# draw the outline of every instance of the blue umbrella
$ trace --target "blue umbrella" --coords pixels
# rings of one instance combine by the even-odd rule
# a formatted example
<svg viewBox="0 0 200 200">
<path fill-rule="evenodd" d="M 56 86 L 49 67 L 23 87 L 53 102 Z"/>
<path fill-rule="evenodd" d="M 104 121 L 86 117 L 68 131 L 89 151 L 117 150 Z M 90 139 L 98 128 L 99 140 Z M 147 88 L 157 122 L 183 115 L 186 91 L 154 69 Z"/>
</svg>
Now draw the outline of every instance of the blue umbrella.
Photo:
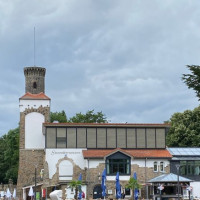
<svg viewBox="0 0 200 200">
<path fill-rule="evenodd" d="M 102 173 L 102 180 L 101 185 L 102 191 L 102 195 L 105 199 L 106 193 L 106 169 L 104 169 L 104 171 Z"/>
<path fill-rule="evenodd" d="M 134 191 L 134 199 L 137 200 L 138 198 L 138 191 L 137 187 Z M 133 177 L 136 181 L 137 180 L 137 176 L 136 172 L 134 172 Z"/>
<path fill-rule="evenodd" d="M 119 172 L 117 172 L 116 179 L 116 197 L 117 199 L 121 198 L 121 188 L 119 180 Z"/>
<path fill-rule="evenodd" d="M 81 186 L 80 184 L 79 189 L 78 199 L 81 199 L 82 197 L 82 193 Z M 80 173 L 78 180 L 81 181 L 82 181 L 82 174 Z"/>
</svg>

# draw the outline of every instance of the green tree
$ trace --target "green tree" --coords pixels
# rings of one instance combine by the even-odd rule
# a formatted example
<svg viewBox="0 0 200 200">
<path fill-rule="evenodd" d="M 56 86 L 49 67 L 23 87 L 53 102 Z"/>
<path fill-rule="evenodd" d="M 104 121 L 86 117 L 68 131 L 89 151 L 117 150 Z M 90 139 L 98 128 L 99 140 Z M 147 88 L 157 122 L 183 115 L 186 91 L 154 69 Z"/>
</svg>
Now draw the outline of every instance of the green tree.
<svg viewBox="0 0 200 200">
<path fill-rule="evenodd" d="M 72 191 L 75 190 L 75 194 L 74 198 L 77 200 L 78 198 L 78 190 L 80 193 L 81 188 L 80 190 L 82 183 L 82 181 L 78 180 L 72 180 L 69 185 L 69 189 L 70 187 Z"/>
<path fill-rule="evenodd" d="M 134 193 L 135 189 L 140 189 L 141 187 L 141 186 L 138 182 L 138 180 L 133 178 L 134 177 L 130 177 L 128 184 L 125 185 L 125 188 L 131 189 L 133 193 L 133 200 L 134 198 Z"/>
<path fill-rule="evenodd" d="M 200 106 L 192 110 L 187 110 L 182 113 L 174 113 L 170 119 L 170 124 L 171 126 L 167 135 L 166 142 L 167 140 L 167 146 L 176 147 L 200 147 Z"/>
<path fill-rule="evenodd" d="M 107 119 L 105 115 L 104 113 L 103 115 L 102 111 L 100 112 L 94 113 L 94 110 L 90 110 L 85 113 L 87 114 L 83 114 L 80 112 L 81 113 L 76 113 L 76 115 L 75 116 L 70 118 L 69 121 L 69 122 L 76 123 L 108 123 Z"/>
<path fill-rule="evenodd" d="M 0 138 L 0 172 L 1 170 L 0 177 L 0 182 L 4 183 L 8 183 L 8 179 L 12 179 L 14 183 L 17 183 L 18 168 L 19 154 L 19 128 L 17 128 L 12 130 L 11 130 L 5 135 Z"/>
<path fill-rule="evenodd" d="M 189 89 L 191 89 L 195 90 L 196 95 L 198 98 L 199 101 L 200 99 L 200 66 L 196 65 L 187 65 L 187 67 L 191 72 L 191 74 L 183 74 L 182 78 L 183 82 L 187 85 Z"/>
<path fill-rule="evenodd" d="M 50 115 L 50 122 L 58 121 L 60 123 L 66 123 L 67 122 L 67 118 L 66 114 L 64 110 L 60 111 L 62 112 L 51 112 Z"/>
</svg>

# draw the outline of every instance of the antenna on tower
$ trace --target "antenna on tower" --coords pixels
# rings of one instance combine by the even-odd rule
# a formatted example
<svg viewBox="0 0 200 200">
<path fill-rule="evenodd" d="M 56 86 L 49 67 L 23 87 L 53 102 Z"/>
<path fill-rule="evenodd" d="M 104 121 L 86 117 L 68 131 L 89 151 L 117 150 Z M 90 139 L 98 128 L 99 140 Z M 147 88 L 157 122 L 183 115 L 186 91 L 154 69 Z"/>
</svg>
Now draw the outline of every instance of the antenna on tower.
<svg viewBox="0 0 200 200">
<path fill-rule="evenodd" d="M 35 65 L 35 26 L 34 28 L 34 67 Z"/>
</svg>

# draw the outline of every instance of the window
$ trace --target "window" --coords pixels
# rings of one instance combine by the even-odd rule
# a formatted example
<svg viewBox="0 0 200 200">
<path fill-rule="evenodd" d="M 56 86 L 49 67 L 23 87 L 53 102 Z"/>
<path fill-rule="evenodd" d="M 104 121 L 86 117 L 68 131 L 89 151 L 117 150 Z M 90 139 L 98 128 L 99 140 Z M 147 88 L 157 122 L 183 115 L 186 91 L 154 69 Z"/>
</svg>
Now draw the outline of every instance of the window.
<svg viewBox="0 0 200 200">
<path fill-rule="evenodd" d="M 116 174 L 118 171 L 120 175 L 130 175 L 130 157 L 127 156 L 119 152 L 118 152 L 114 154 L 108 157 L 107 156 L 106 163 L 107 175 L 116 175 Z"/>
<path fill-rule="evenodd" d="M 66 148 L 66 129 L 64 128 L 57 128 L 57 148 Z"/>
<path fill-rule="evenodd" d="M 160 162 L 160 172 L 164 172 L 164 162 Z"/>
<path fill-rule="evenodd" d="M 131 192 L 130 188 L 126 188 L 124 189 L 125 191 L 125 198 L 127 196 L 131 196 Z"/>
<path fill-rule="evenodd" d="M 37 83 L 35 81 L 33 84 L 33 88 L 36 89 L 37 87 Z"/>
<path fill-rule="evenodd" d="M 154 172 L 157 172 L 158 170 L 158 163 L 156 162 L 154 162 Z"/>
<path fill-rule="evenodd" d="M 56 148 L 56 128 L 47 128 L 46 143 L 46 147 L 49 148 Z"/>
<path fill-rule="evenodd" d="M 200 175 L 200 161 L 180 161 L 180 175 Z"/>
</svg>

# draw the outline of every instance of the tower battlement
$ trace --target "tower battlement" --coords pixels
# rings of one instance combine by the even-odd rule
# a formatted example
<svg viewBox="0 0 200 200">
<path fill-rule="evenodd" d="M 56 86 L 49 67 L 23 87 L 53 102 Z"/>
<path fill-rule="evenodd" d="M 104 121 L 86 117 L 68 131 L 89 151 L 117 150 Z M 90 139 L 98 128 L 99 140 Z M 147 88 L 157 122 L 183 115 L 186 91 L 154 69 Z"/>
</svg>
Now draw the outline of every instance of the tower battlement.
<svg viewBox="0 0 200 200">
<path fill-rule="evenodd" d="M 28 92 L 34 94 L 38 94 L 42 92 L 45 93 L 45 77 L 46 69 L 41 67 L 26 67 L 24 68 L 25 82 L 25 90 L 26 94 Z"/>
</svg>

